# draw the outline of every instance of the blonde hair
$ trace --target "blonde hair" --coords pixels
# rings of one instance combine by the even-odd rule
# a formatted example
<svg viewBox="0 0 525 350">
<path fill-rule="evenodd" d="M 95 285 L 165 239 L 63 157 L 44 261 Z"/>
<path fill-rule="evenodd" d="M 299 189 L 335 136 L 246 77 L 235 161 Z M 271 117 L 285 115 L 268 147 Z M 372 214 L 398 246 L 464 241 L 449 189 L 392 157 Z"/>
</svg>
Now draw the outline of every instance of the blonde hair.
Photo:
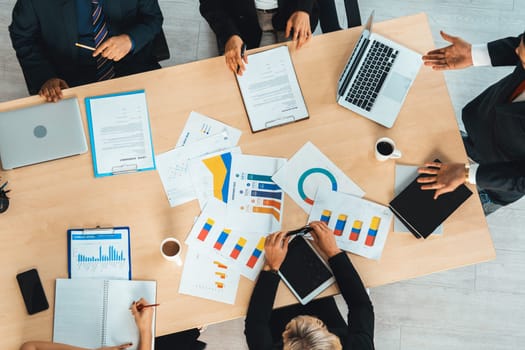
<svg viewBox="0 0 525 350">
<path fill-rule="evenodd" d="M 342 349 L 341 342 L 337 336 L 329 332 L 323 322 L 317 318 L 310 316 L 301 315 L 294 318 L 287 324 L 284 332 L 283 333 L 283 350 L 338 350 Z"/>
</svg>

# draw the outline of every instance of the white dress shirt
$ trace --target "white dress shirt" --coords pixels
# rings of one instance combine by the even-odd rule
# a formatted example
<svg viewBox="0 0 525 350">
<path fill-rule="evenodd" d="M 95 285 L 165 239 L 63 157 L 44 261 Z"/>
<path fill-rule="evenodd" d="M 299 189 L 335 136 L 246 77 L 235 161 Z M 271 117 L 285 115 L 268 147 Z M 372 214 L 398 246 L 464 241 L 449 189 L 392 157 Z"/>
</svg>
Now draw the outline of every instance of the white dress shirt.
<svg viewBox="0 0 525 350">
<path fill-rule="evenodd" d="M 255 0 L 255 5 L 256 9 L 263 10 L 267 10 L 276 9 L 278 6 L 278 0 Z"/>
</svg>

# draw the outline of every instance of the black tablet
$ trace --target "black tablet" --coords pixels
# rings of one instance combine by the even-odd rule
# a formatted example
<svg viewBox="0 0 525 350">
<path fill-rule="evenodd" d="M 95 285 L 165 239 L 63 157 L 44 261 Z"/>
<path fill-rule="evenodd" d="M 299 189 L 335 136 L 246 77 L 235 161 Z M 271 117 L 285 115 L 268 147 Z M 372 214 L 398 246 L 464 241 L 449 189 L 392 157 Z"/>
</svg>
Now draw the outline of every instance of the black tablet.
<svg viewBox="0 0 525 350">
<path fill-rule="evenodd" d="M 336 281 L 332 272 L 327 264 L 306 239 L 302 236 L 295 236 L 289 243 L 288 252 L 284 261 L 279 270 L 279 274 L 282 279 L 302 304 L 306 304 Z"/>
</svg>

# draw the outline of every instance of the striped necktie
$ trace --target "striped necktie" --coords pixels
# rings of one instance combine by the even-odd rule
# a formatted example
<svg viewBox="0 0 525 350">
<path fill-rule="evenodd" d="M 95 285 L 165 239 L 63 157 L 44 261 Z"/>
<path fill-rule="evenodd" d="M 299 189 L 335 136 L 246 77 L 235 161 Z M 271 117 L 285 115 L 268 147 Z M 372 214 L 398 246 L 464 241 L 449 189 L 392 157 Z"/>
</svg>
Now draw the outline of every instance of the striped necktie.
<svg viewBox="0 0 525 350">
<path fill-rule="evenodd" d="M 92 4 L 92 13 L 93 33 L 94 37 L 95 47 L 98 48 L 101 43 L 106 39 L 109 33 L 106 23 L 104 13 L 103 15 L 102 7 L 98 0 L 91 0 Z M 97 81 L 101 81 L 110 79 L 114 77 L 115 75 L 113 64 L 113 61 L 105 58 L 100 54 L 99 54 L 96 59 L 97 70 L 96 75 Z"/>
</svg>

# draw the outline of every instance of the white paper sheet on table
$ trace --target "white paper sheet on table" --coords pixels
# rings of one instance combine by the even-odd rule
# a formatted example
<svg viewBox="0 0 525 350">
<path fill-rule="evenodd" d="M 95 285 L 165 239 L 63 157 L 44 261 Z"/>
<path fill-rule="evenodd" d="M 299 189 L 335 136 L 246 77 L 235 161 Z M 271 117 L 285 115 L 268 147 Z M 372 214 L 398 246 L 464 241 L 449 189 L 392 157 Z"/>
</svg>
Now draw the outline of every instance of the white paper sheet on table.
<svg viewBox="0 0 525 350">
<path fill-rule="evenodd" d="M 171 207 L 182 204 L 197 198 L 195 194 L 188 170 L 188 160 L 222 150 L 229 149 L 231 145 L 230 137 L 226 132 L 222 132 L 186 146 L 179 147 L 156 156 L 157 166 L 160 177 Z"/>
<path fill-rule="evenodd" d="M 90 97 L 86 98 L 86 110 L 91 142 L 95 177 L 108 176 L 123 173 L 155 169 L 154 156 L 145 90 Z"/>
<path fill-rule="evenodd" d="M 192 182 L 195 194 L 199 202 L 201 210 L 204 208 L 209 198 L 214 197 L 226 203 L 228 198 L 231 168 L 231 161 L 234 154 L 239 154 L 242 152 L 238 146 L 230 150 L 221 152 L 190 160 L 188 163 L 189 174 Z"/>
<path fill-rule="evenodd" d="M 393 215 L 389 208 L 367 200 L 351 195 L 335 192 L 329 190 L 319 189 L 316 195 L 314 204 L 309 217 L 309 221 L 325 221 L 329 227 L 333 230 L 338 247 L 344 250 L 372 259 L 378 260 L 381 256 L 390 228 Z"/>
<path fill-rule="evenodd" d="M 244 230 L 238 229 L 232 229 L 229 223 L 235 222 L 236 218 L 228 216 L 226 204 L 214 198 L 210 198 L 206 206 L 199 217 L 196 221 L 185 242 L 189 246 L 219 254 L 223 257 L 225 262 L 229 267 L 238 271 L 251 280 L 255 280 L 263 266 L 264 262 L 264 243 L 267 232 L 263 233 L 253 232 L 253 227 L 248 227 Z"/>
<path fill-rule="evenodd" d="M 320 188 L 346 193 L 361 197 L 364 195 L 364 191 L 354 182 L 314 145 L 308 141 L 272 178 L 306 213 L 310 213 L 316 192 Z"/>
<path fill-rule="evenodd" d="M 253 132 L 288 123 L 308 118 L 308 112 L 295 72 L 289 51 L 288 46 L 284 45 L 250 55 L 247 69 L 242 76 L 236 76 L 250 123 L 251 128 Z"/>
<path fill-rule="evenodd" d="M 235 222 L 231 223 L 232 228 L 238 228 L 243 229 L 247 227 L 251 227 L 260 232 L 271 232 L 280 230 L 282 222 L 282 218 L 284 199 L 284 191 L 271 179 L 276 171 L 283 166 L 286 160 L 283 158 L 277 158 L 247 155 L 235 154 L 232 157 L 231 173 L 228 194 L 227 207 L 228 215 L 236 217 Z"/>
<path fill-rule="evenodd" d="M 395 174 L 394 195 L 395 196 L 404 190 L 418 175 L 417 170 L 418 166 L 404 165 L 400 165 L 396 164 L 395 170 Z M 398 218 L 394 216 L 394 227 L 393 231 L 397 233 L 411 233 L 408 229 Z M 432 234 L 443 234 L 443 223 L 436 228 Z"/>
<path fill-rule="evenodd" d="M 231 147 L 236 146 L 242 133 L 239 129 L 234 128 L 228 125 L 199 113 L 192 111 L 189 116 L 182 132 L 177 142 L 176 147 L 180 147 L 189 144 L 193 143 L 219 133 L 226 131 L 229 136 L 231 143 Z"/>
<path fill-rule="evenodd" d="M 220 255 L 206 250 L 201 250 L 194 247 L 190 247 L 187 252 L 185 259 L 184 266 L 179 288 L 179 293 L 203 298 L 234 305 L 240 278 L 240 273 L 228 266 Z"/>
</svg>

